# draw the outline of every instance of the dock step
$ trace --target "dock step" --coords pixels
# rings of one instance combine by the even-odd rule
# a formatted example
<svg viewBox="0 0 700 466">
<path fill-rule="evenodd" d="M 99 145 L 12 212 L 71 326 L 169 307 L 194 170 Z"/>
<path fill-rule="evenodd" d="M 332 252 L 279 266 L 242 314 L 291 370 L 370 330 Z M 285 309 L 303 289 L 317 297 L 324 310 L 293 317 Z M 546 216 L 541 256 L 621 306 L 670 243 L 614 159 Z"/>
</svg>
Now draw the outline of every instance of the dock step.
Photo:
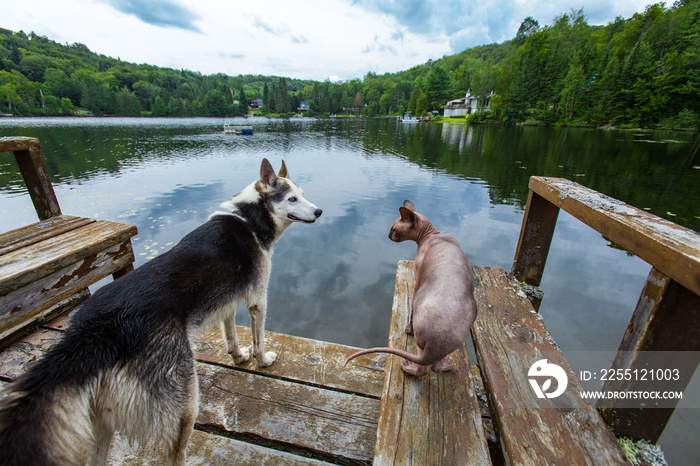
<svg viewBox="0 0 700 466">
<path fill-rule="evenodd" d="M 491 464 L 480 411 L 471 374 L 468 356 L 465 346 L 451 355 L 455 366 L 452 371 L 436 374 L 431 371 L 429 375 L 419 378 L 408 376 L 399 368 L 402 358 L 392 355 L 387 356 L 374 460 L 374 465 L 404 465 L 409 464 L 424 465 Z M 389 346 L 415 353 L 416 349 L 413 337 L 406 334 L 404 329 L 408 321 L 414 285 L 413 261 L 400 261 L 398 265 L 389 340 Z"/>
<path fill-rule="evenodd" d="M 472 328 L 472 335 L 484 381 L 491 400 L 494 424 L 500 435 L 501 445 L 506 464 L 583 464 L 600 465 L 627 464 L 613 435 L 595 408 L 580 396 L 582 388 L 576 376 L 546 328 L 540 315 L 536 313 L 515 279 L 500 268 L 474 267 L 475 281 L 475 295 L 479 314 Z M 568 386 L 563 394 L 554 398 L 538 398 L 528 380 L 528 373 L 533 364 L 540 359 L 547 359 L 548 363 L 560 366 L 568 376 Z"/>
<path fill-rule="evenodd" d="M 0 235 L 0 347 L 10 343 L 15 337 L 55 314 L 54 310 L 59 303 L 70 299 L 94 283 L 110 275 L 116 276 L 132 269 L 134 257 L 130 238 L 137 233 L 136 226 L 106 221 L 97 221 L 87 218 L 59 215 Z"/>
<path fill-rule="evenodd" d="M 281 464 L 335 464 L 358 465 L 371 463 L 374 451 L 386 354 L 369 355 L 361 366 L 343 367 L 345 359 L 359 349 L 340 345 L 266 331 L 266 348 L 278 352 L 278 360 L 271 366 L 260 369 L 254 361 L 240 365 L 233 365 L 218 327 L 200 337 L 195 349 L 196 364 L 200 385 L 200 408 L 192 440 L 188 447 L 188 464 L 234 464 L 238 465 Z M 0 353 L 0 388 L 20 375 L 59 340 L 68 325 L 68 316 L 61 316 Z M 163 451 L 143 452 L 131 448 L 127 442 L 116 436 L 110 452 L 110 464 L 149 465 L 164 464 Z M 240 341 L 245 347 L 251 343 L 250 329 L 238 326 Z"/>
</svg>

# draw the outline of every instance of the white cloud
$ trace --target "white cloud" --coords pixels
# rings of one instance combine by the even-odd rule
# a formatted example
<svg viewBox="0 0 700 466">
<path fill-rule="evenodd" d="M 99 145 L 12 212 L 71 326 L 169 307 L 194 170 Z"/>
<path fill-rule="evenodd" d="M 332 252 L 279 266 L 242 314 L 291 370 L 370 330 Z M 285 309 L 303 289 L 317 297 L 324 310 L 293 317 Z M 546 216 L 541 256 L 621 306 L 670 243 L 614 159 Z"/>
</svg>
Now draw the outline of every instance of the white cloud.
<svg viewBox="0 0 700 466">
<path fill-rule="evenodd" d="M 311 0 L 303 2 L 272 0 L 261 2 L 235 2 L 220 0 L 187 1 L 183 0 L 24 0 L 4 6 L 0 27 L 13 30 L 33 31 L 61 43 L 82 42 L 95 52 L 133 62 L 197 71 L 204 74 L 225 73 L 230 75 L 247 74 L 279 75 L 305 79 L 349 79 L 362 77 L 369 71 L 380 73 L 404 70 L 433 59 L 482 44 L 504 41 L 513 37 L 524 17 L 532 16 L 542 25 L 551 24 L 556 16 L 582 6 L 591 24 L 606 24 L 619 15 L 629 17 L 637 11 L 643 11 L 646 2 L 589 0 L 549 3 L 531 0 L 496 0 L 489 2 L 454 0 Z"/>
</svg>

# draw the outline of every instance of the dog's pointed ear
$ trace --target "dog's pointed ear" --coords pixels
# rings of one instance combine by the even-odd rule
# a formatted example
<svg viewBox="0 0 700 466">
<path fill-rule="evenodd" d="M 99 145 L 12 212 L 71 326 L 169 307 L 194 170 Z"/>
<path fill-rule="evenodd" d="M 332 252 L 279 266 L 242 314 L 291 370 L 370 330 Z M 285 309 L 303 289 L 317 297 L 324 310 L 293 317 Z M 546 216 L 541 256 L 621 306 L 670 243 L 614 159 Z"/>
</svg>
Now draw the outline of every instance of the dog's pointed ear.
<svg viewBox="0 0 700 466">
<path fill-rule="evenodd" d="M 282 162 L 282 164 L 277 176 L 280 177 L 284 178 L 288 178 L 288 171 L 285 163 L 283 159 Z"/>
<path fill-rule="evenodd" d="M 404 207 L 400 207 L 399 209 L 401 217 L 401 220 L 408 220 L 412 222 L 416 221 L 415 220 L 415 216 L 414 212 Z"/>
<path fill-rule="evenodd" d="M 408 209 L 414 212 L 417 212 L 417 210 L 412 202 L 408 200 L 405 200 L 403 206 Z"/>
<path fill-rule="evenodd" d="M 260 175 L 260 179 L 265 186 L 272 187 L 276 185 L 277 181 L 277 177 L 272 166 L 268 160 L 264 158 L 261 164 Z"/>
</svg>

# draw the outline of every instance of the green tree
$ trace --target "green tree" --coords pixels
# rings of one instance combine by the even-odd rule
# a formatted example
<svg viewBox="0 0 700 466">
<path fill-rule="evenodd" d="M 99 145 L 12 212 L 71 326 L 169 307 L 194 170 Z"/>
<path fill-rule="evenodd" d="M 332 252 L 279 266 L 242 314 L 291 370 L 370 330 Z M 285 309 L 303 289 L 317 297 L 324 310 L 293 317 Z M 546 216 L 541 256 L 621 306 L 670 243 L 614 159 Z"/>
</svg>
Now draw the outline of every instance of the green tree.
<svg viewBox="0 0 700 466">
<path fill-rule="evenodd" d="M 429 109 L 437 110 L 449 100 L 453 94 L 453 85 L 450 77 L 446 71 L 442 66 L 436 66 L 428 75 L 426 79 L 426 90 L 425 94 L 428 104 Z"/>
<path fill-rule="evenodd" d="M 0 86 L 0 101 L 7 109 L 7 113 L 16 113 L 11 109 L 15 108 L 15 111 L 17 111 L 17 106 L 21 104 L 22 100 L 18 93 L 15 85 L 10 83 L 6 83 Z"/>
<path fill-rule="evenodd" d="M 116 98 L 116 114 L 124 116 L 139 116 L 142 110 L 138 99 L 125 85 L 116 93 L 115 100 Z"/>
<path fill-rule="evenodd" d="M 213 89 L 206 93 L 204 100 L 203 110 L 206 116 L 225 116 L 227 112 L 227 107 L 225 99 L 221 91 L 217 89 Z"/>
<path fill-rule="evenodd" d="M 155 116 L 161 117 L 166 115 L 166 107 L 164 101 L 161 96 L 157 96 L 154 101 L 154 104 L 152 108 L 152 115 Z"/>
</svg>

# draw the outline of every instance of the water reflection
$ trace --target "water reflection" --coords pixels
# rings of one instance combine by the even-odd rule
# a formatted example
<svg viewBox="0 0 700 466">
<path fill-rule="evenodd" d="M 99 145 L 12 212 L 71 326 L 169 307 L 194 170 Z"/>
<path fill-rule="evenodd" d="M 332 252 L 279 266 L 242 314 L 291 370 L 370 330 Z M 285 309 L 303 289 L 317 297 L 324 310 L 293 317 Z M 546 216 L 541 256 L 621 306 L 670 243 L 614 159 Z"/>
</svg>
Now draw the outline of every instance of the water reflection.
<svg viewBox="0 0 700 466">
<path fill-rule="evenodd" d="M 225 200 L 258 177 L 261 157 L 268 157 L 276 168 L 284 158 L 290 170 L 290 176 L 304 188 L 307 197 L 325 211 L 314 225 L 293 225 L 276 246 L 269 296 L 269 330 L 363 347 L 386 344 L 397 260 L 414 257 L 415 243 L 392 243 L 386 236 L 402 202 L 409 198 L 442 231 L 455 235 L 473 264 L 511 268 L 531 175 L 562 176 L 692 228 L 699 229 L 700 173 L 693 158 L 700 143 L 693 133 L 619 132 L 577 129 L 401 124 L 391 120 L 274 120 L 255 118 L 244 120 L 255 128 L 252 138 L 222 134 L 223 119 L 8 119 L 0 120 L 0 135 L 37 136 L 63 212 L 136 224 L 140 232 L 133 242 L 138 265 L 162 253 L 203 222 Z M 562 212 L 542 283 L 546 295 L 540 313 L 563 350 L 617 350 L 650 266 L 609 245 L 600 235 Z M 36 218 L 11 155 L 0 157 L 0 216 L 4 230 L 33 222 Z M 672 443 L 676 416 L 661 444 L 678 452 L 693 452 L 688 443 Z"/>
</svg>

